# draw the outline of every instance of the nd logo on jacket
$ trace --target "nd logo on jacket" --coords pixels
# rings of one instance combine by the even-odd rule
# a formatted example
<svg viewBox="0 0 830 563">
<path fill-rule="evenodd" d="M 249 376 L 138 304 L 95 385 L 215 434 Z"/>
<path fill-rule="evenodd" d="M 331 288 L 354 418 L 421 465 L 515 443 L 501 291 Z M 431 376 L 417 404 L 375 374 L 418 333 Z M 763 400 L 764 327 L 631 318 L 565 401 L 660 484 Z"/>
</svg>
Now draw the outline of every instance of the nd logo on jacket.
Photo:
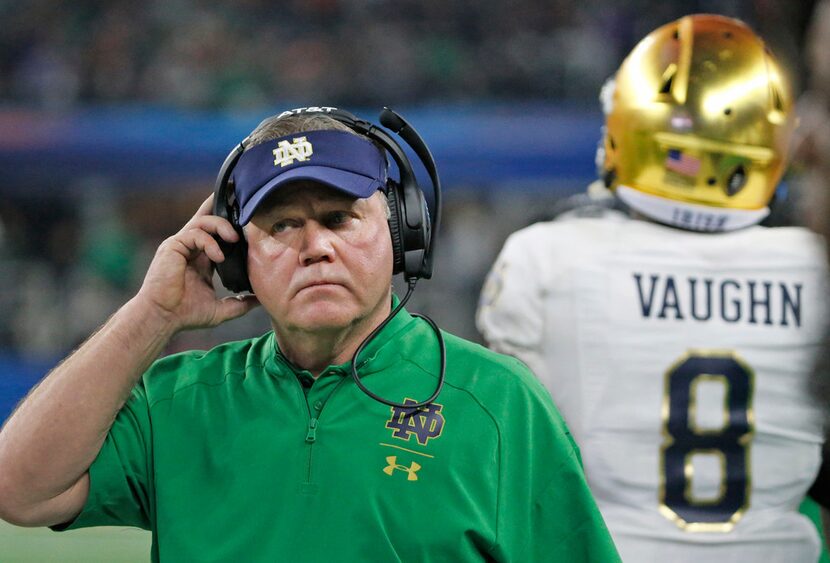
<svg viewBox="0 0 830 563">
<path fill-rule="evenodd" d="M 432 403 L 420 409 L 416 409 L 396 407 L 391 408 L 392 414 L 385 427 L 393 430 L 392 436 L 408 442 L 414 433 L 419 444 L 426 445 L 430 439 L 439 437 L 443 430 L 445 420 L 441 412 L 443 405 Z M 408 398 L 404 400 L 404 405 L 417 404 L 415 400 Z"/>
</svg>

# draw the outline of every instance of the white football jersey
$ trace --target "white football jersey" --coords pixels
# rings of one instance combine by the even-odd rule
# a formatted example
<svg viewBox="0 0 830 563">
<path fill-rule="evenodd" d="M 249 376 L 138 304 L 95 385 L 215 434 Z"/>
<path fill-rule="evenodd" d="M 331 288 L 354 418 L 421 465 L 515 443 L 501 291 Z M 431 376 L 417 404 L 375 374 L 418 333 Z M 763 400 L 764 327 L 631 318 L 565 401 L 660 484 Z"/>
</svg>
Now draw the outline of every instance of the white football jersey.
<svg viewBox="0 0 830 563">
<path fill-rule="evenodd" d="M 814 525 L 797 511 L 820 466 L 823 435 L 821 408 L 812 401 L 808 378 L 824 323 L 827 277 L 821 239 L 804 229 L 753 227 L 725 234 L 700 234 L 675 229 L 613 213 L 603 218 L 566 218 L 529 227 L 510 236 L 485 285 L 477 318 L 478 328 L 492 347 L 525 360 L 550 391 L 580 447 L 588 479 L 624 562 L 763 561 L 767 563 L 816 562 L 821 547 Z"/>
</svg>

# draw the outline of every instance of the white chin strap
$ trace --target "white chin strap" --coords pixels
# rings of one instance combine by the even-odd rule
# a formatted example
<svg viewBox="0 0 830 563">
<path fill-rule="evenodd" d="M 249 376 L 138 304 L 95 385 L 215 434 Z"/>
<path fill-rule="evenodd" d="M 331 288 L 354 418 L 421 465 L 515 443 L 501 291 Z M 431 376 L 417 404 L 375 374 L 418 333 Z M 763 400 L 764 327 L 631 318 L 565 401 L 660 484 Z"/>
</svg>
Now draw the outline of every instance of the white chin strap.
<svg viewBox="0 0 830 563">
<path fill-rule="evenodd" d="M 619 185 L 616 189 L 616 194 L 626 205 L 648 217 L 662 223 L 693 231 L 712 232 L 732 231 L 751 226 L 757 224 L 767 216 L 770 211 L 768 207 L 755 210 L 720 208 L 690 203 L 681 202 L 645 193 L 624 185 Z"/>
</svg>

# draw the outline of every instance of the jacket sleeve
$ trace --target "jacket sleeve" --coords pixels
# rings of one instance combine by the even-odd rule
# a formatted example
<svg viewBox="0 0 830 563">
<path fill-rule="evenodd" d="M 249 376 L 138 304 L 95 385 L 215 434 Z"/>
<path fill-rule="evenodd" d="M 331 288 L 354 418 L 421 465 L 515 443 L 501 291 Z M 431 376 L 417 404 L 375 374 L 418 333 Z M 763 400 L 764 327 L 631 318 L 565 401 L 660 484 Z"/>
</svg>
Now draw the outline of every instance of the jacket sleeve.
<svg viewBox="0 0 830 563">
<path fill-rule="evenodd" d="M 620 561 L 616 549 L 586 481 L 578 449 L 566 426 L 547 393 L 527 369 L 521 369 L 517 381 L 517 391 L 511 392 L 503 410 L 499 415 L 502 419 L 499 454 L 500 472 L 500 487 L 498 504 L 497 542 L 490 554 L 498 561 L 540 562 L 544 561 L 605 562 Z"/>
</svg>

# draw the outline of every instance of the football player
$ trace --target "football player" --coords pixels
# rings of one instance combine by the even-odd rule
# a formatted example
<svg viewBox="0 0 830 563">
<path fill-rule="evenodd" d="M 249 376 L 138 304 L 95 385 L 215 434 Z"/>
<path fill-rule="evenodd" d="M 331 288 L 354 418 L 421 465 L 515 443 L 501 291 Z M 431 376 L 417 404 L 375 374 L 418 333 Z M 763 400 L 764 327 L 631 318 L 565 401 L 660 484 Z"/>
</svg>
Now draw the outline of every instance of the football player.
<svg viewBox="0 0 830 563">
<path fill-rule="evenodd" d="M 572 213 L 558 220 L 534 225 L 510 235 L 485 284 L 476 322 L 491 347 L 524 359 L 551 392 L 581 448 L 589 482 L 624 561 L 762 561 L 769 562 L 816 561 L 821 547 L 816 529 L 797 509 L 819 470 L 823 437 L 821 408 L 813 401 L 808 384 L 812 360 L 821 338 L 826 268 L 820 238 L 801 227 L 768 228 L 757 225 L 766 216 L 786 163 L 786 150 L 796 124 L 789 78 L 761 39 L 741 21 L 713 15 L 690 15 L 661 27 L 641 40 L 602 93 L 606 117 L 601 164 L 603 182 L 627 211 L 605 210 L 600 215 Z"/>
</svg>

